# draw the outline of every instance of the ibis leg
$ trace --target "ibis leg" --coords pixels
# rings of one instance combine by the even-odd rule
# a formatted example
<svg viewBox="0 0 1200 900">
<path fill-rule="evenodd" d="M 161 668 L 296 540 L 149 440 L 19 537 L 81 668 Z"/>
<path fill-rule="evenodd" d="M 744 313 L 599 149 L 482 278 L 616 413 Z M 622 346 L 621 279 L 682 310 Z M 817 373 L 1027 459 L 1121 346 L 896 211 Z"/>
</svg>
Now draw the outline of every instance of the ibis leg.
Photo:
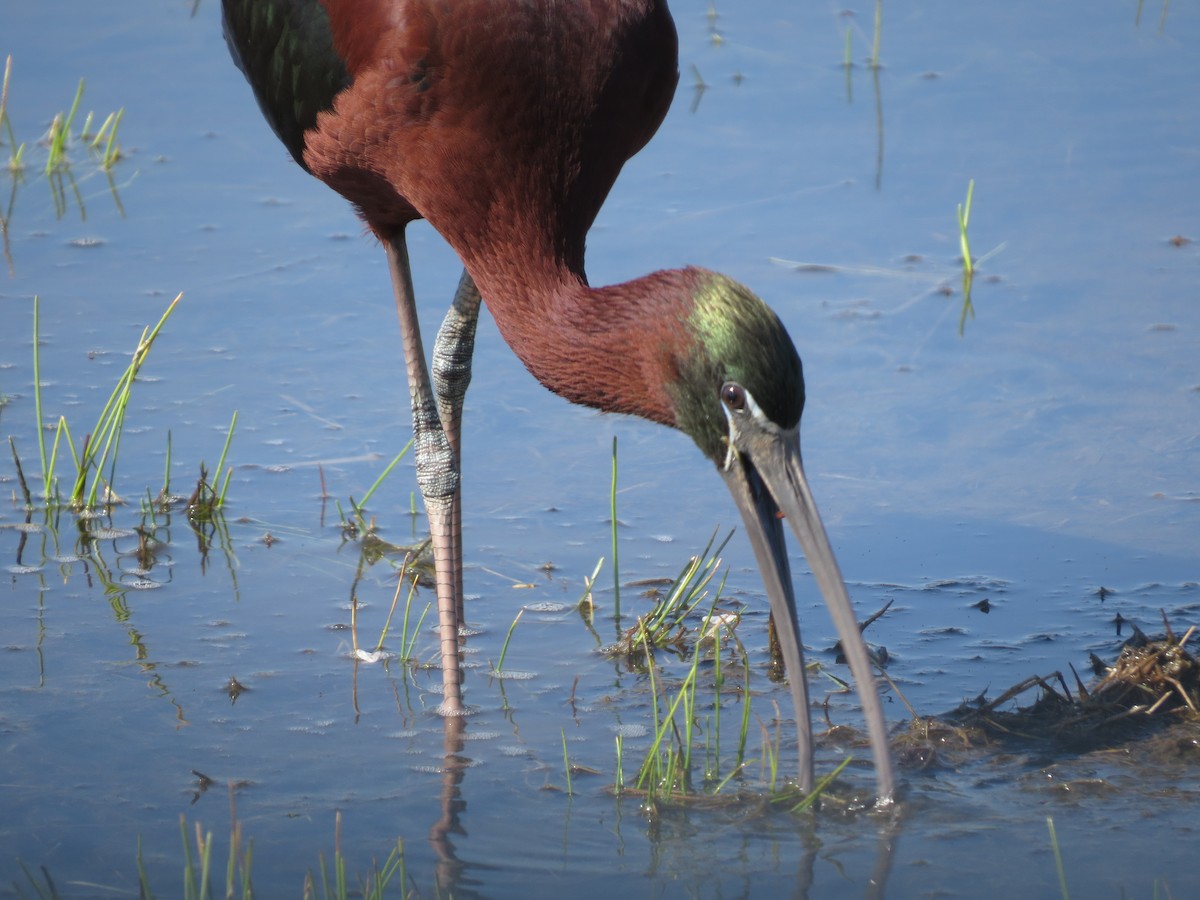
<svg viewBox="0 0 1200 900">
<path fill-rule="evenodd" d="M 411 400 L 418 485 L 424 500 L 430 528 L 436 576 L 443 683 L 442 713 L 453 715 L 462 712 L 460 660 L 458 650 L 459 602 L 456 586 L 461 583 L 461 575 L 456 572 L 453 522 L 459 475 L 454 455 L 441 422 L 424 353 L 417 316 L 408 255 L 404 234 L 400 233 L 384 242 L 390 270 L 402 336 Z"/>
<path fill-rule="evenodd" d="M 460 626 L 465 622 L 463 601 L 462 556 L 461 426 L 464 398 L 470 382 L 473 350 L 481 297 L 470 275 L 464 270 L 452 304 L 438 332 L 432 355 L 433 386 L 443 430 L 449 444 L 455 470 L 460 473 L 460 483 L 453 500 L 452 514 L 453 564 L 458 621 Z"/>
</svg>

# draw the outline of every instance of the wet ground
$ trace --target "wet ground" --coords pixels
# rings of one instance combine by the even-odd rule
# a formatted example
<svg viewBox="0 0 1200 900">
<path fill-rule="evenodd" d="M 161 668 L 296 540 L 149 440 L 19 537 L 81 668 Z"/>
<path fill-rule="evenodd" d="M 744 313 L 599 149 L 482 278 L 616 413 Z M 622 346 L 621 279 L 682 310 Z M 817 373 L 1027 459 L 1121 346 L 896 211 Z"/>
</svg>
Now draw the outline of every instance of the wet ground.
<svg viewBox="0 0 1200 900">
<path fill-rule="evenodd" d="M 134 500 L 99 522 L 34 513 L 28 530 L 9 453 L 1 465 L 0 552 L 6 580 L 0 612 L 0 884 L 29 886 L 17 862 L 45 867 L 69 897 L 137 893 L 137 837 L 154 891 L 169 895 L 181 874 L 180 813 L 227 839 L 231 781 L 262 894 L 289 895 L 332 849 L 336 809 L 351 871 L 364 871 L 403 836 L 409 876 L 425 897 L 547 894 L 977 896 L 981 882 L 1000 895 L 1061 896 L 1046 818 L 1053 818 L 1069 888 L 1077 896 L 1192 896 L 1200 891 L 1193 855 L 1198 780 L 1195 733 L 1184 727 L 1083 750 L 1035 742 L 953 746 L 905 762 L 906 797 L 894 816 L 835 811 L 792 817 L 750 797 L 729 806 L 643 809 L 636 798 L 613 798 L 616 735 L 623 735 L 626 776 L 649 743 L 649 681 L 595 652 L 614 636 L 610 571 L 601 573 L 595 633 L 572 610 L 600 556 L 607 556 L 610 441 L 619 437 L 622 580 L 671 577 L 735 511 L 710 467 L 681 435 L 565 405 L 529 378 L 485 318 L 467 414 L 466 475 L 470 702 L 479 709 L 458 735 L 435 716 L 437 671 L 353 663 L 347 629 L 351 590 L 364 602 L 359 627 L 377 636 L 395 585 L 386 559 L 359 572 L 360 544 L 344 541 L 337 507 L 362 494 L 409 437 L 399 344 L 383 259 L 341 200 L 300 172 L 266 128 L 221 41 L 215 3 L 135 3 L 123 18 L 77 1 L 5 7 L 0 14 L 0 55 L 14 54 L 8 111 L 32 166 L 19 182 L 0 174 L 6 272 L 0 282 L 0 422 L 30 472 L 38 467 L 32 372 L 32 296 L 40 295 L 43 419 L 66 415 L 77 439 L 91 429 L 143 328 L 184 292 L 132 393 L 115 488 L 129 499 L 161 487 L 170 432 L 172 489 L 188 494 L 203 460 L 214 466 L 237 409 L 227 513 L 197 534 L 178 510 L 147 522 Z M 938 715 L 1027 678 L 1118 655 L 1117 615 L 1153 633 L 1166 616 L 1179 634 L 1200 620 L 1197 316 L 1200 109 L 1194 101 L 1200 16 L 1188 5 L 1019 5 L 988 11 L 932 2 L 884 12 L 880 71 L 868 68 L 873 11 L 797 10 L 782 1 L 737 6 L 678 3 L 682 86 L 662 132 L 625 170 L 589 241 L 590 280 L 607 284 L 665 266 L 700 263 L 747 282 L 780 312 L 806 361 L 805 463 L 861 615 L 895 601 L 867 636 L 889 654 L 888 674 L 920 715 Z M 126 109 L 119 136 L 127 156 L 107 175 L 79 147 L 61 193 L 38 169 L 47 151 L 34 145 L 86 77 L 82 111 Z M 752 666 L 751 756 L 760 756 L 787 691 L 767 679 L 765 597 L 740 533 L 724 552 Z M 409 241 L 426 329 L 435 328 L 459 275 L 453 256 L 429 229 L 415 227 Z M 404 463 L 369 502 L 382 538 L 418 540 L 424 523 L 409 514 L 413 475 Z M 837 676 L 832 629 L 797 557 L 798 586 L 811 654 Z M 964 320 L 956 210 L 973 178 L 974 317 Z M 823 771 L 856 753 L 840 784 L 846 794 L 870 790 L 870 768 L 844 729 L 822 741 Z M 534 678 L 489 679 L 513 615 L 527 605 L 504 664 Z M 858 726 L 852 698 L 830 694 L 829 722 Z M 893 690 L 886 708 L 898 734 L 910 717 Z M 139 551 L 138 526 L 163 541 L 152 561 Z M 566 794 L 563 738 L 578 769 Z M 435 636 L 424 628 L 418 653 L 435 653 Z M 854 67 L 841 65 L 849 27 Z"/>
</svg>

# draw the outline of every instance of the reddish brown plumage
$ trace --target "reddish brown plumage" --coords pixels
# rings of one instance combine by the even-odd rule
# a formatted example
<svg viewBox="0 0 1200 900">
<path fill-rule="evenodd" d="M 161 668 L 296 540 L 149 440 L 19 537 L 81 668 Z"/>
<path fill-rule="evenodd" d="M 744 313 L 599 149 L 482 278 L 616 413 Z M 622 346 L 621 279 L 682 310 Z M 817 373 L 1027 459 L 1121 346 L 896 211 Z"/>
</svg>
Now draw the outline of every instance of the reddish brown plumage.
<svg viewBox="0 0 1200 900">
<path fill-rule="evenodd" d="M 354 81 L 306 136 L 304 160 L 313 173 L 353 202 L 374 232 L 386 240 L 417 217 L 427 218 L 463 258 L 509 345 L 544 385 L 575 402 L 674 424 L 661 370 L 682 335 L 679 320 L 688 314 L 694 272 L 660 273 L 600 291 L 588 288 L 584 268 L 585 236 L 625 161 L 649 140 L 667 111 L 677 81 L 676 34 L 665 5 L 648 0 L 504 3 L 476 0 L 441 4 L 414 0 L 325 0 L 336 48 Z M 661 335 L 639 334 L 649 321 L 661 323 Z"/>
</svg>

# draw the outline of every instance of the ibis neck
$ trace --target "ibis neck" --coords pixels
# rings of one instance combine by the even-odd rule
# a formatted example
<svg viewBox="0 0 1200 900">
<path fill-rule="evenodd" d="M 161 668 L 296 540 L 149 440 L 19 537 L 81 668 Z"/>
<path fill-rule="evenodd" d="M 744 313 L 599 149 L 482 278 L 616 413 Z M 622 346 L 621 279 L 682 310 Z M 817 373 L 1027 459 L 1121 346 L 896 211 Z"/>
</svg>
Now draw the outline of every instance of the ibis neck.
<svg viewBox="0 0 1200 900">
<path fill-rule="evenodd" d="M 628 282 L 601 288 L 590 288 L 580 268 L 522 258 L 521 265 L 466 254 L 465 261 L 506 342 L 543 386 L 572 402 L 605 411 L 631 414 L 675 428 L 676 418 L 667 388 L 688 333 L 684 326 L 690 307 L 696 269 L 659 271 Z"/>
</svg>

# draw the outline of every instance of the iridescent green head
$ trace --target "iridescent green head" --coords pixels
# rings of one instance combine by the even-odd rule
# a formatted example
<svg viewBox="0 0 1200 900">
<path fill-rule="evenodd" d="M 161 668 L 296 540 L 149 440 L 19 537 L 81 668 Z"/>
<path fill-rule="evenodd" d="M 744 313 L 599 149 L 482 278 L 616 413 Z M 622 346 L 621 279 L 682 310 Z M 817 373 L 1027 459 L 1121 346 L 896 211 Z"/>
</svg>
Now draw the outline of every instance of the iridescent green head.
<svg viewBox="0 0 1200 900">
<path fill-rule="evenodd" d="M 686 357 L 675 360 L 678 377 L 668 388 L 674 404 L 677 427 L 692 437 L 705 455 L 721 466 L 728 452 L 729 425 L 721 392 L 730 385 L 739 386 L 751 395 L 764 415 L 785 431 L 795 428 L 800 419 L 805 398 L 801 360 L 781 320 L 765 303 L 745 287 L 720 273 L 694 270 L 696 277 L 692 310 L 685 325 L 689 335 L 682 345 L 689 349 Z"/>
</svg>

